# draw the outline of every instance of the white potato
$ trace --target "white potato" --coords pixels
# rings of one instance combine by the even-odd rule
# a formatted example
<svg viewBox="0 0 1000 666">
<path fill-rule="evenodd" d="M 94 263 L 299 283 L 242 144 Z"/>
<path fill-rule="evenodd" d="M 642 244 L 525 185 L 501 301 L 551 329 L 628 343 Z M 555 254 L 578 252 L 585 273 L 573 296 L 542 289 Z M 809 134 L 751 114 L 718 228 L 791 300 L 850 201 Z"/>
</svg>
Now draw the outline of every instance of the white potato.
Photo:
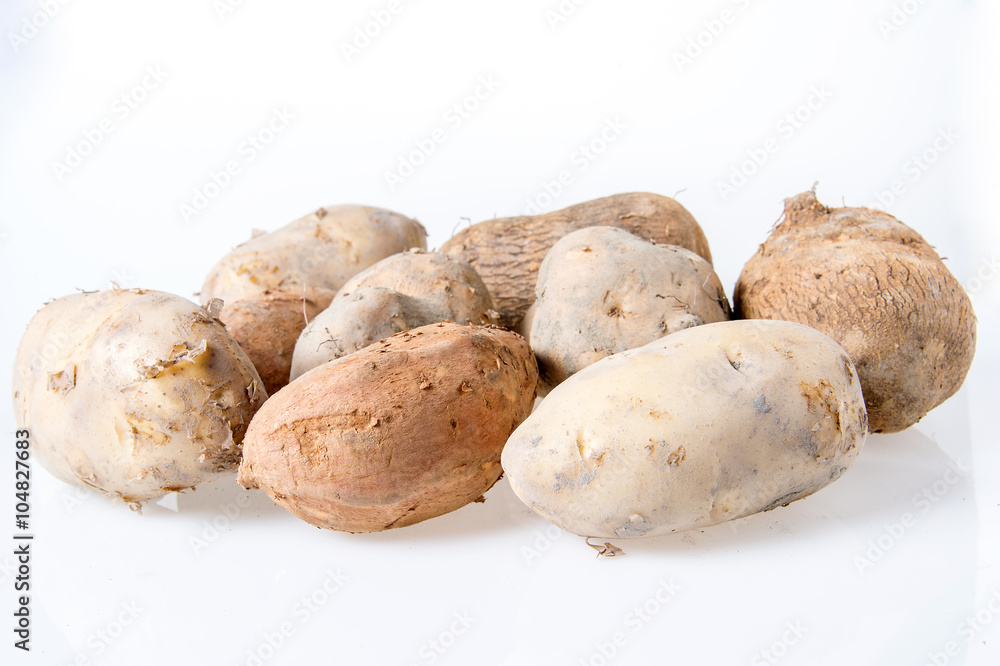
<svg viewBox="0 0 1000 666">
<path fill-rule="evenodd" d="M 227 253 L 210 271 L 200 292 L 201 303 L 205 303 L 214 298 L 221 298 L 226 304 L 255 297 L 266 291 L 306 287 L 338 290 L 350 277 L 384 258 L 409 249 L 426 247 L 426 230 L 419 222 L 385 209 L 356 205 L 339 205 L 322 208 L 273 232 L 258 235 Z"/>
<path fill-rule="evenodd" d="M 577 371 L 606 356 L 640 346 L 682 329 L 730 319 L 731 310 L 724 288 L 709 262 L 690 250 L 674 245 L 657 245 L 619 228 L 596 226 L 577 230 L 561 238 L 548 252 L 539 270 L 535 301 L 525 318 L 528 322 L 528 338 L 537 358 L 543 384 L 547 387 L 555 386 Z"/>
<path fill-rule="evenodd" d="M 477 325 L 494 324 L 496 315 L 488 290 L 474 269 L 465 261 L 440 252 L 409 250 L 384 259 L 357 274 L 343 285 L 328 307 L 311 320 L 298 337 L 292 358 L 290 378 L 295 379 L 314 367 L 357 351 L 402 331 L 443 321 Z"/>
<path fill-rule="evenodd" d="M 33 456 L 56 477 L 70 484 L 96 489 L 134 505 L 170 492 L 190 488 L 222 473 L 233 472 L 240 462 L 242 438 L 253 414 L 267 397 L 260 379 L 248 357 L 211 312 L 183 298 L 161 292 L 134 289 L 79 293 L 51 301 L 32 318 L 21 340 L 15 360 L 13 382 L 14 415 L 18 427 L 30 430 Z"/>
<path fill-rule="evenodd" d="M 712 525 L 782 506 L 813 493 L 840 477 L 858 456 L 867 435 L 867 416 L 855 366 L 837 342 L 810 327 L 782 321 L 731 321 L 685 329 L 638 348 L 607 357 L 577 373 L 554 389 L 508 439 L 501 461 L 514 492 L 531 508 L 567 531 L 592 537 L 629 537 L 652 536 Z"/>
</svg>

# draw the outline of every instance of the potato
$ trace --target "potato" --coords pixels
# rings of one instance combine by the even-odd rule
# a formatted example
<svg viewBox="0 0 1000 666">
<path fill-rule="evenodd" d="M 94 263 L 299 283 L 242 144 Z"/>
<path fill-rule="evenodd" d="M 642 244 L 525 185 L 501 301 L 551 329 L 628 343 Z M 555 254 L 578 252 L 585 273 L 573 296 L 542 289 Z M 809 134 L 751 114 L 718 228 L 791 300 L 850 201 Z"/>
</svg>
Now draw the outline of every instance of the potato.
<svg viewBox="0 0 1000 666">
<path fill-rule="evenodd" d="M 725 291 L 710 264 L 695 253 L 674 245 L 655 245 L 621 229 L 609 227 L 590 227 L 570 233 L 557 242 L 547 254 L 539 271 L 535 302 L 532 306 L 529 342 L 536 354 L 542 382 L 548 387 L 557 385 L 569 376 L 603 357 L 642 345 L 679 330 L 703 324 L 729 320 L 731 311 Z"/>
<path fill-rule="evenodd" d="M 429 252 L 418 250 L 410 250 L 392 256 L 380 261 L 347 281 L 338 294 L 345 297 L 362 287 L 382 287 L 438 305 L 443 310 L 449 313 L 455 322 L 479 324 L 490 322 L 493 305 L 489 291 L 476 271 L 466 262 L 442 252 Z"/>
<path fill-rule="evenodd" d="M 492 324 L 496 322 L 491 298 L 483 282 L 468 263 L 443 253 L 414 250 L 394 255 L 377 263 L 348 280 L 327 309 L 317 316 L 301 334 L 295 346 L 291 374 L 294 379 L 310 369 L 328 361 L 359 350 L 398 332 L 446 320 L 462 324 Z"/>
<path fill-rule="evenodd" d="M 537 379 L 536 364 L 525 340 L 518 335 L 495 328 L 439 323 L 410 330 L 307 372 L 270 399 L 256 415 L 248 431 L 238 478 L 243 487 L 263 489 L 273 500 L 303 520 L 320 527 L 351 532 L 371 532 L 410 525 L 456 509 L 482 496 L 501 476 L 500 454 L 507 437 L 531 411 Z"/>
<path fill-rule="evenodd" d="M 44 306 L 29 322 L 16 353 L 13 382 L 14 414 L 19 428 L 30 429 L 33 455 L 49 472 L 67 483 L 92 488 L 136 506 L 141 502 L 194 486 L 237 468 L 242 440 L 252 415 L 268 396 L 250 360 L 211 312 L 181 297 L 160 292 L 134 289 L 80 293 L 60 298 Z"/>
<path fill-rule="evenodd" d="M 819 203 L 813 191 L 786 200 L 784 218 L 745 266 L 735 287 L 734 304 L 738 317 L 797 321 L 814 327 L 840 342 L 856 364 L 873 432 L 897 432 L 910 426 L 961 388 L 975 352 L 976 320 L 969 297 L 933 249 L 918 233 L 887 213 L 863 208 L 828 208 Z"/>
<path fill-rule="evenodd" d="M 411 329 L 448 319 L 448 313 L 431 303 L 405 295 L 394 290 L 377 287 L 363 287 L 342 298 L 337 298 L 302 331 L 294 347 L 290 376 L 294 380 L 317 366 L 363 349 L 378 341 Z"/>
<path fill-rule="evenodd" d="M 729 321 L 685 329 L 638 348 L 607 357 L 580 371 L 555 388 L 511 436 L 502 454 L 502 463 L 514 492 L 535 511 L 567 531 L 593 538 L 656 536 L 720 523 L 782 506 L 813 493 L 841 476 L 857 457 L 867 436 L 866 411 L 855 368 L 843 349 L 829 337 L 804 325 L 778 321 Z"/>
<path fill-rule="evenodd" d="M 286 290 L 266 291 L 256 296 L 226 304 L 222 309 L 220 316 L 228 331 L 237 341 L 253 363 L 264 383 L 268 394 L 273 394 L 289 382 L 293 352 L 299 336 L 307 323 L 328 307 L 336 293 L 332 290 L 316 288 L 298 288 Z"/>
<path fill-rule="evenodd" d="M 388 210 L 358 205 L 340 205 L 320 209 L 273 232 L 260 234 L 226 254 L 208 274 L 200 293 L 202 304 L 218 297 L 228 303 L 260 296 L 263 292 L 308 287 L 338 290 L 350 277 L 385 257 L 415 247 L 426 248 L 426 231 L 420 223 Z"/>
<path fill-rule="evenodd" d="M 683 206 L 671 198 L 649 193 L 630 193 L 601 198 L 542 215 L 493 219 L 478 223 L 461 231 L 443 245 L 441 250 L 464 259 L 479 273 L 487 287 L 500 314 L 500 325 L 516 330 L 533 300 L 538 270 L 547 252 L 563 236 L 577 229 L 594 226 L 612 226 L 622 228 L 640 237 L 662 244 L 678 245 L 692 251 L 711 262 L 708 243 L 699 225 Z"/>
</svg>

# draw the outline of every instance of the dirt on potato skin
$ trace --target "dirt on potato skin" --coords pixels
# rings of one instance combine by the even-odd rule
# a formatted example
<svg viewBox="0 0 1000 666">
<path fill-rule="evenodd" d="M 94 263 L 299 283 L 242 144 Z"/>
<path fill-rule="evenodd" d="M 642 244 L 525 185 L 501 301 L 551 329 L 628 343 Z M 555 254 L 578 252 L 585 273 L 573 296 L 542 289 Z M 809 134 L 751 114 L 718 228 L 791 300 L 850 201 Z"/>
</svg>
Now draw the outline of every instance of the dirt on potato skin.
<svg viewBox="0 0 1000 666">
<path fill-rule="evenodd" d="M 694 217 L 679 203 L 672 198 L 648 193 L 626 193 L 593 200 L 541 215 L 498 218 L 481 222 L 458 232 L 441 247 L 441 251 L 457 256 L 471 264 L 483 279 L 500 314 L 499 323 L 515 331 L 535 298 L 534 292 L 539 268 L 548 250 L 561 238 L 572 231 L 593 226 L 615 226 L 655 243 L 676 245 L 692 251 L 711 263 L 711 256 L 707 239 Z"/>
<path fill-rule="evenodd" d="M 743 269 L 733 295 L 735 316 L 744 319 L 780 319 L 807 324 L 838 340 L 854 361 L 866 402 L 871 432 L 892 433 L 909 427 L 960 389 L 971 364 L 976 343 L 976 319 L 969 297 L 935 251 L 920 234 L 885 212 L 864 208 L 827 208 L 810 191 L 786 200 L 784 217 Z"/>
<path fill-rule="evenodd" d="M 694 253 L 675 245 L 656 245 L 618 228 L 597 226 L 571 232 L 552 246 L 539 270 L 534 303 L 527 336 L 538 361 L 545 392 L 579 370 L 604 357 L 646 344 L 673 332 L 694 326 L 731 319 L 731 310 L 725 290 L 710 264 Z"/>
<path fill-rule="evenodd" d="M 14 415 L 20 425 L 33 431 L 33 456 L 56 477 L 69 484 L 94 489 L 137 508 L 145 501 L 194 486 L 219 475 L 233 472 L 239 464 L 242 439 L 251 417 L 268 396 L 250 360 L 218 320 L 217 302 L 203 308 L 176 295 L 146 289 L 110 290 L 74 294 L 53 300 L 32 317 L 18 348 L 13 381 Z"/>
</svg>

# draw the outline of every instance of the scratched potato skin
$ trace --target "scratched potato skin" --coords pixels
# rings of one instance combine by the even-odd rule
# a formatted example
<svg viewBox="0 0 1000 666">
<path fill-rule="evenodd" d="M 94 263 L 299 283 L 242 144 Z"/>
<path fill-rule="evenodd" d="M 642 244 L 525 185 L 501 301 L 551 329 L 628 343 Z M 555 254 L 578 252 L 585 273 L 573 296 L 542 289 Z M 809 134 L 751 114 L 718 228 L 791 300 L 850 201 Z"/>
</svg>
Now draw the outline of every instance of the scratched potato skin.
<svg viewBox="0 0 1000 666">
<path fill-rule="evenodd" d="M 45 305 L 30 321 L 18 347 L 13 376 L 14 417 L 19 427 L 31 430 L 32 456 L 53 475 L 67 483 L 100 491 L 137 509 L 141 503 L 234 472 L 239 463 L 243 436 L 254 412 L 268 398 L 265 388 L 251 361 L 218 319 L 217 302 L 205 309 L 177 295 L 144 289 L 116 289 L 67 295 Z"/>
<path fill-rule="evenodd" d="M 679 331 L 647 345 L 607 357 L 582 370 L 555 388 L 509 438 L 501 460 L 514 493 L 528 506 L 563 529 L 583 536 L 612 538 L 652 536 L 705 527 L 782 506 L 809 495 L 840 477 L 859 455 L 867 434 L 867 416 L 855 366 L 841 347 L 824 334 L 801 324 L 778 321 L 734 321 L 709 324 Z"/>
</svg>

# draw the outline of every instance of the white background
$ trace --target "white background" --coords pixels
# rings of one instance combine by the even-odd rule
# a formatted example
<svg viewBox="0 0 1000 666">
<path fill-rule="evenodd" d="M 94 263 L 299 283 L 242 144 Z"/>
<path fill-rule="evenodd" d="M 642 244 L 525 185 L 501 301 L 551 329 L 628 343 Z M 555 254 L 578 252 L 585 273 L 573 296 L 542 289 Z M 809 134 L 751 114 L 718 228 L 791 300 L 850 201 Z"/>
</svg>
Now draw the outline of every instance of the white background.
<svg viewBox="0 0 1000 666">
<path fill-rule="evenodd" d="M 13 546 L 1 548 L 3 664 L 254 664 L 253 652 L 266 664 L 770 664 L 762 650 L 772 649 L 781 664 L 996 664 L 1000 650 L 1000 567 L 1000 491 L 995 427 L 998 323 L 1000 307 L 998 204 L 998 6 L 970 0 L 800 2 L 764 0 L 582 2 L 565 20 L 553 20 L 559 2 L 407 0 L 363 50 L 348 58 L 343 49 L 388 2 L 323 3 L 318 0 L 171 1 L 78 0 L 61 3 L 5 0 L 0 15 L 0 264 L 6 285 L 0 376 L 9 377 L 15 346 L 29 318 L 46 300 L 81 289 L 139 286 L 193 296 L 212 263 L 256 228 L 274 229 L 324 204 L 361 203 L 387 207 L 422 220 L 438 247 L 459 224 L 524 212 L 533 201 L 546 211 L 617 192 L 649 191 L 676 196 L 703 225 L 727 290 L 780 214 L 782 199 L 813 186 L 826 204 L 878 204 L 924 234 L 971 293 L 980 321 L 977 359 L 962 391 L 904 434 L 871 437 L 856 466 L 836 484 L 786 508 L 691 534 L 618 543 L 627 556 L 608 559 L 528 512 L 501 480 L 482 503 L 413 527 L 367 536 L 318 531 L 227 480 L 137 513 L 57 482 L 36 464 L 33 491 L 32 648 L 30 656 L 13 649 Z M 13 422 L 6 407 L 0 414 L 8 461 L 0 475 L 0 538 L 13 531 Z M 440 126 L 445 140 L 394 190 L 384 177 Z M 194 216 L 181 212 L 230 160 L 240 169 Z M 245 140 L 266 128 L 277 108 L 294 117 L 251 161 Z M 498 84 L 459 124 L 450 109 L 475 93 L 481 76 Z M 591 160 L 580 153 L 610 121 L 625 126 Z M 760 166 L 745 162 L 771 137 L 778 147 Z M 728 197 L 719 192 L 737 169 L 750 173 Z M 543 196 L 563 170 L 570 183 L 553 197 Z M 983 625 L 970 633 L 966 618 L 978 614 Z M 914 154 L 934 162 L 913 172 Z"/>
</svg>

